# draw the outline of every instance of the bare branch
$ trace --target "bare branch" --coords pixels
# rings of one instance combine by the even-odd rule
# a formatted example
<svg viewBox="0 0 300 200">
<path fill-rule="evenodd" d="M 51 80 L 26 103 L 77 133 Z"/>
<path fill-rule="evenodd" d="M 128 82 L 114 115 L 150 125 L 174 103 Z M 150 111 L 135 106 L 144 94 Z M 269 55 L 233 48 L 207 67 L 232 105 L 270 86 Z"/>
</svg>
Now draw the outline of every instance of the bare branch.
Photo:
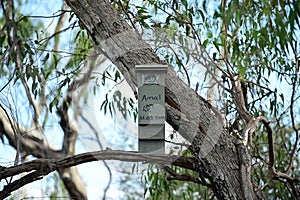
<svg viewBox="0 0 300 200">
<path fill-rule="evenodd" d="M 26 95 L 30 105 L 32 106 L 34 114 L 33 115 L 33 121 L 32 126 L 35 127 L 40 127 L 39 122 L 39 110 L 38 106 L 39 107 L 36 103 L 33 98 L 29 87 L 23 75 L 21 75 L 21 81 L 24 87 Z M 20 73 L 22 74 L 21 70 Z"/>
<path fill-rule="evenodd" d="M 170 174 L 171 175 L 167 177 L 167 180 L 175 180 L 184 181 L 188 181 L 204 185 L 205 186 L 209 186 L 208 183 L 204 182 L 203 181 L 193 177 L 191 175 L 185 174 L 179 174 L 174 171 L 174 170 L 167 166 L 164 166 L 163 168 L 166 172 Z"/>
<path fill-rule="evenodd" d="M 81 114 L 80 115 L 81 117 L 87 124 L 93 132 L 96 138 L 96 141 L 101 150 L 103 150 L 103 147 L 100 141 L 100 139 L 97 131 L 93 125 Z M 111 170 L 106 161 L 102 160 L 104 161 L 102 161 L 105 167 L 106 167 L 109 174 L 109 180 L 107 185 L 104 190 L 103 199 L 104 200 L 106 199 L 106 195 L 109 188 L 111 184 L 112 180 L 112 174 Z"/>
<path fill-rule="evenodd" d="M 245 102 L 245 98 L 244 94 L 242 90 L 240 77 L 238 76 L 237 76 L 231 81 L 232 83 L 233 91 L 231 92 L 233 100 L 234 103 L 239 114 L 244 122 L 247 123 L 252 119 L 252 115 L 250 114 L 246 108 Z"/>
<path fill-rule="evenodd" d="M 175 50 L 170 46 L 172 45 L 168 45 L 168 46 L 172 51 L 174 54 L 177 61 L 183 69 L 185 73 L 187 79 L 187 83 L 189 87 L 191 85 L 190 81 L 190 77 L 186 68 L 179 57 Z"/>
<path fill-rule="evenodd" d="M 192 170 L 196 170 L 194 167 L 195 159 L 190 157 L 183 157 L 166 155 L 160 156 L 149 154 L 141 154 L 133 152 L 113 150 L 103 150 L 94 152 L 84 153 L 69 157 L 57 160 L 55 159 L 37 159 L 32 161 L 26 162 L 22 164 L 10 167 L 1 167 L 0 176 L 0 180 L 6 178 L 10 177 L 26 172 L 30 172 L 29 174 L 13 182 L 6 185 L 0 193 L 0 200 L 10 195 L 11 192 L 18 189 L 27 184 L 33 182 L 42 178 L 46 175 L 56 170 L 63 169 L 89 162 L 103 160 L 117 160 L 131 162 L 156 163 L 164 165 L 173 165 L 185 168 Z"/>
<path fill-rule="evenodd" d="M 17 124 L 17 122 L 16 122 L 10 118 L 6 111 L 4 107 L 0 104 L 1 105 L 0 112 L 0 132 L 5 135 L 9 142 L 12 147 L 14 147 L 17 151 L 18 142 L 21 147 L 23 151 L 28 152 L 32 155 L 39 158 L 43 157 L 44 158 L 60 158 L 62 157 L 61 153 L 60 153 L 53 148 L 46 144 L 45 141 L 38 138 L 32 135 L 27 134 L 29 130 L 20 124 L 17 125 L 18 129 L 16 133 L 15 132 L 14 126 L 11 125 L 13 124 Z M 16 138 L 18 137 L 15 135 L 20 135 L 21 137 Z"/>
<path fill-rule="evenodd" d="M 271 175 L 271 178 L 280 179 L 284 179 L 291 182 L 299 182 L 300 180 L 299 178 L 294 178 L 288 175 L 286 172 L 284 173 L 276 171 L 274 164 L 275 164 L 274 144 L 273 138 L 273 134 L 271 126 L 269 124 L 268 120 L 264 117 L 260 116 L 260 117 L 255 118 L 250 121 L 249 123 L 255 124 L 255 128 L 257 128 L 257 124 L 260 120 L 261 121 L 267 130 L 268 136 L 268 146 L 269 160 L 268 167 L 270 171 Z M 253 130 L 249 132 L 253 133 L 255 131 Z M 253 126 L 252 128 L 254 128 Z"/>
<path fill-rule="evenodd" d="M 74 95 L 75 90 L 79 87 L 83 85 L 88 82 L 88 81 L 93 69 L 93 67 L 89 67 L 88 71 L 82 76 L 79 80 L 75 79 L 74 80 L 69 87 L 66 93 L 66 96 L 63 101 L 57 112 L 61 119 L 60 121 L 60 125 L 64 132 L 64 136 L 63 143 L 61 151 L 66 155 L 74 155 L 75 149 L 75 143 L 78 135 L 78 131 L 76 125 L 72 124 L 69 118 L 68 111 L 69 107 L 72 103 L 72 102 Z"/>
<path fill-rule="evenodd" d="M 289 164 L 285 172 L 287 174 L 289 173 L 292 167 L 293 162 L 296 152 L 298 144 L 299 138 L 299 129 L 296 128 L 296 126 L 294 114 L 294 103 L 295 99 L 296 87 L 298 82 L 299 64 L 300 61 L 296 59 L 296 69 L 293 83 L 291 99 L 290 110 L 290 114 L 292 123 L 292 127 L 295 132 L 296 135 L 294 136 L 296 137 L 295 141 L 291 155 L 290 159 Z"/>
<path fill-rule="evenodd" d="M 55 29 L 55 33 L 59 33 L 60 32 L 63 25 L 65 21 L 67 16 L 66 13 L 67 12 L 62 12 L 59 16 L 59 18 Z M 54 47 L 53 46 L 53 51 L 57 51 L 59 50 L 59 46 L 60 42 L 59 40 L 60 38 L 58 34 L 54 36 L 55 40 Z M 63 3 L 62 10 L 66 10 L 67 8 L 67 4 L 65 3 Z"/>
<path fill-rule="evenodd" d="M 192 170 L 196 170 L 193 164 L 197 161 L 191 157 L 187 157 L 167 155 L 163 155 L 161 156 L 149 154 L 145 154 L 134 152 L 106 149 L 108 150 L 97 151 L 79 154 L 65 158 L 57 159 L 46 159 L 42 158 L 31 161 L 18 165 L 10 167 L 1 167 L 2 169 L 0 172 L 0 179 L 2 179 L 20 174 L 26 172 L 37 171 L 50 170 L 49 173 L 56 170 L 60 168 L 67 168 L 89 162 L 103 160 L 117 160 L 131 162 L 153 163 L 169 165 L 170 164 Z"/>
</svg>

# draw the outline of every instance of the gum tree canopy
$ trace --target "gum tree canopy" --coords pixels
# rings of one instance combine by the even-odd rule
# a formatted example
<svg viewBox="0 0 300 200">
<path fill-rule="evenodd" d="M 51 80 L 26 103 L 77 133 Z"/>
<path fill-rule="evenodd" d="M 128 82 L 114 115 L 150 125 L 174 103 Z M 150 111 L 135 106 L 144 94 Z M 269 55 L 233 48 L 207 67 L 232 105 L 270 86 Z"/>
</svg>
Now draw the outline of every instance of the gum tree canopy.
<svg viewBox="0 0 300 200">
<path fill-rule="evenodd" d="M 12 146 L 16 150 L 12 163 L 0 166 L 1 189 L 0 199 L 8 197 L 15 191 L 55 171 L 59 174 L 66 190 L 72 199 L 87 199 L 87 193 L 76 166 L 91 161 L 103 160 L 105 166 L 110 169 L 105 160 L 154 163 L 159 165 L 149 168 L 143 184 L 146 197 L 150 199 L 276 199 L 299 199 L 300 194 L 299 131 L 300 127 L 299 104 L 300 6 L 300 1 L 235 1 L 185 1 L 165 1 L 155 0 L 141 1 L 119 0 L 66 0 L 61 10 L 51 16 L 31 16 L 22 13 L 23 1 L 6 1 L 1 0 L 0 37 L 1 74 L 0 133 L 2 144 Z M 80 130 L 77 124 L 80 120 L 88 124 L 101 148 L 101 142 L 93 123 L 84 117 L 87 99 L 96 94 L 87 89 L 94 83 L 94 88 L 104 88 L 107 80 L 111 79 L 117 85 L 125 80 L 136 95 L 137 85 L 135 65 L 153 64 L 169 65 L 166 77 L 166 110 L 167 122 L 174 130 L 167 142 L 172 143 L 171 151 L 176 153 L 159 156 L 128 151 L 112 150 L 90 151 L 80 154 L 75 152 Z M 106 97 L 100 108 L 114 116 L 119 113 L 126 121 L 136 117 L 136 100 L 125 96 L 121 90 L 115 92 L 110 99 Z M 99 58 L 111 61 L 116 68 L 103 70 L 100 78 L 94 70 L 102 64 Z M 46 18 L 53 18 L 57 24 L 53 30 L 42 24 Z M 56 131 L 61 132 L 61 143 L 57 148 L 52 140 Z M 62 46 L 74 46 L 69 52 L 64 51 Z M 48 125 L 56 123 L 59 129 L 49 129 Z M 183 138 L 178 142 L 173 137 L 178 134 Z M 106 198 L 107 187 L 102 198 Z M 69 36 L 63 36 L 69 30 Z M 184 147 L 182 151 L 174 151 Z"/>
</svg>

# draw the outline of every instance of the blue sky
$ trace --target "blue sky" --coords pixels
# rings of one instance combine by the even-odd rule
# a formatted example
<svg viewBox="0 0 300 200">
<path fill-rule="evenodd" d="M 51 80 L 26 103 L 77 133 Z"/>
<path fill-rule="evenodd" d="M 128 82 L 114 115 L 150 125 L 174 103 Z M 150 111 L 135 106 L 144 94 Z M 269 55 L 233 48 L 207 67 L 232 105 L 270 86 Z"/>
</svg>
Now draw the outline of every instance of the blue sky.
<svg viewBox="0 0 300 200">
<path fill-rule="evenodd" d="M 108 147 L 114 149 L 118 149 L 137 150 L 137 141 L 135 125 L 133 121 L 126 122 L 117 115 L 113 118 L 109 115 L 104 115 L 103 111 L 100 111 L 100 106 L 104 98 L 101 94 L 105 94 L 109 89 L 114 86 L 107 84 L 105 88 L 103 87 L 100 94 L 99 90 L 96 97 L 89 99 L 90 108 L 87 116 L 95 125 L 99 124 L 98 129 L 98 133 L 100 133 L 104 148 Z M 79 165 L 78 167 L 81 176 L 86 185 L 89 199 L 99 199 L 103 195 L 103 191 L 106 186 L 109 179 L 107 170 L 101 161 Z M 51 16 L 61 9 L 62 1 L 56 1 L 56 3 L 39 0 L 29 0 L 27 5 L 21 8 L 24 15 L 43 16 Z M 51 185 L 55 184 L 52 179 L 48 177 L 42 180 L 26 186 L 25 193 L 30 196 L 37 197 L 43 197 L 47 196 L 47 185 Z M 57 133 L 62 133 L 57 120 L 59 119 L 53 114 L 46 130 L 46 137 L 58 148 L 61 144 L 61 137 L 58 137 Z M 122 192 L 118 190 L 118 176 L 120 176 L 119 163 L 110 162 L 110 167 L 113 173 L 114 180 L 106 196 L 115 199 L 122 199 Z M 86 128 L 82 122 L 81 122 L 79 130 L 80 134 L 76 147 L 78 153 L 80 153 L 88 151 L 99 150 L 98 146 L 94 145 L 86 140 Z M 12 165 L 15 157 L 15 151 L 8 145 L 6 140 L 6 145 L 0 144 L 0 161 L 2 166 Z M 57 19 L 47 18 L 36 18 L 42 21 L 50 34 L 54 33 Z M 62 49 L 66 51 L 71 51 L 68 41 L 71 32 L 67 32 L 62 39 L 66 43 L 61 45 Z M 120 134 L 126 135 L 128 139 L 127 144 L 120 142 L 124 137 L 120 136 Z M 24 197 L 20 190 L 14 194 L 20 198 Z M 28 125 L 29 118 L 22 118 L 21 121 Z M 6 83 L 5 79 L 1 79 L 1 85 Z M 27 111 L 23 109 L 21 111 L 23 116 Z M 0 182 L 0 188 L 3 187 L 4 182 Z M 119 85 L 124 89 L 125 85 Z M 19 98 L 13 98 L 17 101 Z M 31 18 L 32 20 L 36 20 L 35 18 Z M 113 144 L 123 144 L 121 145 L 115 145 Z M 129 170 L 131 165 L 128 165 Z"/>
</svg>

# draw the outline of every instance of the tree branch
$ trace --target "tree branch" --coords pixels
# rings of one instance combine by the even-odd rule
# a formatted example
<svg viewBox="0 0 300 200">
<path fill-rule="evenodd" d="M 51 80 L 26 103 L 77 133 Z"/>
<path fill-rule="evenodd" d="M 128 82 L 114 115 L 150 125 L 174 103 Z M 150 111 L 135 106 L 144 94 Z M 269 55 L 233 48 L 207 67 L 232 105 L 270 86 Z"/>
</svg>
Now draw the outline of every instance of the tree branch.
<svg viewBox="0 0 300 200">
<path fill-rule="evenodd" d="M 58 159 L 37 159 L 32 161 L 26 162 L 22 164 L 10 167 L 1 167 L 0 176 L 0 180 L 20 174 L 26 172 L 31 172 L 23 177 L 13 182 L 6 185 L 0 193 L 0 200 L 10 195 L 11 192 L 18 189 L 27 184 L 33 182 L 42 178 L 46 175 L 56 170 L 69 168 L 81 164 L 94 161 L 105 160 L 117 160 L 131 162 L 156 163 L 164 165 L 172 165 L 181 167 L 192 170 L 196 170 L 194 167 L 195 159 L 190 157 L 186 157 L 172 156 L 168 155 L 160 156 L 148 154 L 141 154 L 133 152 L 113 150 L 103 150 L 94 152 L 84 153 L 57 160 Z"/>
<path fill-rule="evenodd" d="M 195 171 L 196 170 L 193 165 L 196 161 L 194 158 L 190 157 L 175 156 L 165 155 L 160 156 L 149 154 L 143 154 L 141 153 L 106 149 L 108 150 L 97 151 L 79 154 L 65 158 L 59 159 L 45 159 L 41 158 L 11 167 L 2 167 L 2 170 L 0 172 L 0 179 L 2 179 L 20 174 L 20 173 L 29 172 L 34 170 L 38 171 L 42 171 L 49 168 L 51 172 L 59 168 L 67 168 L 75 166 L 81 164 L 94 161 L 105 160 L 117 160 L 131 162 L 155 163 L 160 164 L 170 164 Z"/>
<path fill-rule="evenodd" d="M 83 85 L 88 81 L 94 67 L 90 66 L 87 71 L 80 79 L 76 79 L 72 82 L 68 88 L 66 95 L 60 107 L 59 107 L 57 112 L 60 117 L 60 125 L 64 132 L 64 136 L 63 143 L 61 151 L 66 155 L 74 155 L 75 151 L 75 143 L 78 135 L 78 131 L 76 126 L 70 121 L 68 113 L 69 106 L 71 106 L 73 99 L 75 90 L 79 87 Z M 75 99 L 75 103 L 78 103 L 77 99 L 76 101 Z"/>
<path fill-rule="evenodd" d="M 101 151 L 102 149 L 103 151 L 103 145 L 102 145 L 100 140 L 99 135 L 95 127 L 84 117 L 82 113 L 80 113 L 80 115 L 83 120 L 90 128 L 94 134 L 96 138 L 96 141 Z M 112 182 L 112 174 L 111 170 L 109 166 L 105 160 L 102 161 L 107 170 L 109 174 L 109 180 L 107 185 L 104 190 L 103 196 L 103 200 L 107 199 L 106 198 L 106 195 L 109 188 Z"/>
<path fill-rule="evenodd" d="M 292 123 L 292 127 L 295 132 L 296 136 L 295 142 L 293 148 L 290 159 L 289 164 L 286 170 L 285 169 L 285 173 L 289 173 L 292 167 L 293 162 L 297 148 L 299 139 L 299 127 L 297 130 L 294 115 L 294 97 L 295 99 L 296 88 L 298 80 L 299 64 L 300 61 L 296 59 L 296 67 L 294 79 L 291 98 L 290 110 L 290 114 Z"/>
<path fill-rule="evenodd" d="M 54 150 L 54 148 L 45 143 L 45 141 L 35 137 L 27 134 L 30 130 L 26 129 L 25 127 L 11 119 L 8 115 L 4 107 L 0 104 L 0 132 L 5 135 L 9 142 L 11 146 L 15 148 L 17 151 L 17 147 L 18 143 L 20 145 L 22 150 L 38 158 L 60 158 L 63 156 L 58 151 Z M 13 125 L 17 124 L 18 129 L 16 134 Z M 20 137 L 15 136 L 20 134 Z"/>
<path fill-rule="evenodd" d="M 215 186 L 213 190 L 217 197 L 221 199 L 224 198 L 240 199 L 241 195 L 237 190 L 241 191 L 240 185 L 232 185 L 232 183 L 239 179 L 240 174 L 238 170 L 233 170 L 233 166 L 229 162 L 226 153 L 232 152 L 230 162 L 238 163 L 235 150 L 232 151 L 233 144 L 228 132 L 224 127 L 222 121 L 218 118 L 218 114 L 214 112 L 211 105 L 197 94 L 181 80 L 177 76 L 173 68 L 169 65 L 166 80 L 166 110 L 167 122 L 187 140 L 191 143 L 191 151 L 193 155 L 199 159 L 203 158 L 205 160 L 196 168 L 199 170 L 203 168 L 199 167 L 206 164 L 206 168 L 201 171 L 209 175 L 211 183 Z M 136 65 L 153 63 L 160 64 L 166 64 L 166 62 L 160 60 L 153 50 L 150 45 L 143 41 L 141 36 L 137 34 L 119 14 L 109 2 L 100 0 L 97 1 L 85 0 L 80 1 L 68 0 L 66 1 L 78 17 L 85 26 L 91 36 L 96 40 L 95 43 L 101 52 L 115 64 L 126 79 L 131 88 L 136 91 L 137 80 L 135 70 Z"/>
<path fill-rule="evenodd" d="M 261 117 L 257 117 L 255 121 L 261 121 L 264 125 L 267 130 L 268 136 L 269 162 L 268 167 L 270 171 L 271 175 L 271 177 L 277 179 L 281 179 L 279 178 L 285 179 L 290 182 L 300 182 L 300 179 L 298 178 L 294 178 L 290 176 L 286 173 L 284 173 L 276 171 L 274 164 L 275 164 L 274 144 L 273 138 L 273 134 L 272 129 L 269 124 L 268 120 L 264 117 L 260 116 Z"/>
<path fill-rule="evenodd" d="M 205 186 L 209 186 L 209 184 L 203 181 L 193 177 L 191 175 L 185 174 L 179 174 L 177 173 L 172 169 L 168 166 L 164 166 L 163 168 L 166 172 L 170 174 L 171 175 L 167 177 L 167 180 L 171 180 L 188 181 L 193 182 L 199 184 L 199 183 Z"/>
</svg>

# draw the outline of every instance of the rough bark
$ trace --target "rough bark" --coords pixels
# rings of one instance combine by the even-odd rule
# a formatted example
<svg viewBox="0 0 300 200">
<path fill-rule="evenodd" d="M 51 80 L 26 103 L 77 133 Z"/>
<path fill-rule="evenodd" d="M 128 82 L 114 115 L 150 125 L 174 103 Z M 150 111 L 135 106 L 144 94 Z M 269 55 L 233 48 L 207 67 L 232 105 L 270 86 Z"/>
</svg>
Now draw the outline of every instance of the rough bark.
<svg viewBox="0 0 300 200">
<path fill-rule="evenodd" d="M 169 66 L 166 81 L 167 122 L 185 138 L 191 142 L 191 150 L 197 160 L 199 176 L 209 179 L 211 183 L 211 187 L 216 195 L 219 199 L 254 199 L 254 193 L 249 174 L 249 162 L 240 159 L 238 153 L 244 151 L 238 151 L 234 138 L 231 138 L 228 132 L 223 126 L 221 118 L 209 104 L 182 81 L 178 79 L 175 72 L 171 66 Z M 107 1 L 101 0 L 94 1 L 90 0 L 75 1 L 67 0 L 69 5 L 84 25 L 102 52 L 117 66 L 133 89 L 134 91 L 136 86 L 135 65 L 154 63 L 165 64 L 157 56 L 148 44 L 143 41 L 138 33 L 135 32 Z"/>
<path fill-rule="evenodd" d="M 60 172 L 62 178 L 65 184 L 68 189 L 73 188 L 73 190 L 69 191 L 71 199 L 86 199 L 86 193 L 82 190 L 83 186 L 77 183 L 81 182 L 76 180 L 71 176 L 75 174 L 77 178 L 77 171 L 74 166 L 89 162 L 101 160 L 118 160 L 132 162 L 157 163 L 163 165 L 167 165 L 171 163 L 176 166 L 177 166 L 192 170 L 195 170 L 194 166 L 195 160 L 189 157 L 167 156 L 161 156 L 124 151 L 108 150 L 104 150 L 102 151 L 85 153 L 60 159 L 39 159 L 27 162 L 26 163 L 10 167 L 0 167 L 0 180 L 8 178 L 17 175 L 21 173 L 28 173 L 27 175 L 6 185 L 0 193 L 0 199 L 3 199 L 7 197 L 14 191 L 20 188 L 25 185 L 35 181 L 41 179 L 46 175 L 56 170 Z M 62 171 L 60 169 L 68 169 Z"/>
</svg>

